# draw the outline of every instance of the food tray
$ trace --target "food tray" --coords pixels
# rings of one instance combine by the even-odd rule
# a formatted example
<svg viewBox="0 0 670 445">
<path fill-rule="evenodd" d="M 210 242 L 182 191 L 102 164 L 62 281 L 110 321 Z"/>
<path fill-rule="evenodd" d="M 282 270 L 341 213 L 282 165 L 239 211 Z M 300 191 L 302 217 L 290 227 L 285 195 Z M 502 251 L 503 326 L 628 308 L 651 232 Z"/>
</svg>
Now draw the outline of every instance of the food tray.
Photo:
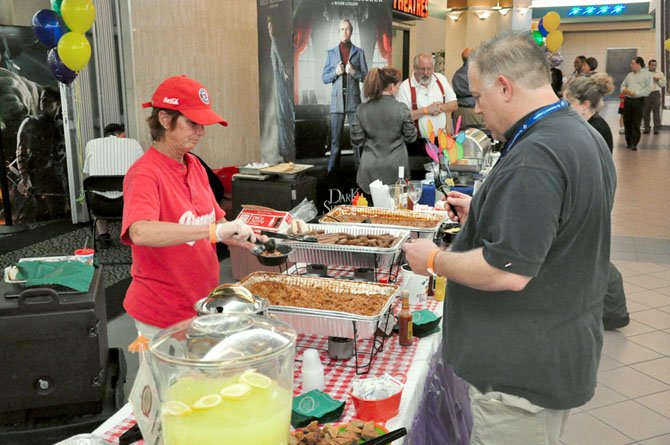
<svg viewBox="0 0 670 445">
<path fill-rule="evenodd" d="M 238 166 L 239 173 L 243 174 L 247 174 L 258 175 L 262 169 L 268 168 L 272 166 L 272 164 L 264 163 L 252 163 L 242 166 Z"/>
<path fill-rule="evenodd" d="M 428 213 L 406 210 L 393 210 L 373 207 L 351 206 L 337 206 L 319 219 L 319 223 L 333 225 L 351 225 L 367 227 L 379 227 L 387 229 L 391 228 L 395 229 L 408 230 L 412 232 L 435 234 L 439 228 L 445 216 Z M 393 224 L 375 223 L 374 217 L 400 218 L 405 221 L 401 221 L 397 224 Z M 328 217 L 330 216 L 342 220 L 347 217 L 353 216 L 360 219 L 359 221 L 369 218 L 373 220 L 371 223 L 351 222 L 346 221 L 340 222 Z"/>
<path fill-rule="evenodd" d="M 261 169 L 260 173 L 273 175 L 277 175 L 284 178 L 293 178 L 297 176 L 297 174 L 307 170 L 315 166 L 311 164 L 292 164 L 289 169 L 284 169 L 288 167 L 287 163 L 281 163 Z"/>
<path fill-rule="evenodd" d="M 291 325 L 298 333 L 360 339 L 373 337 L 383 316 L 390 311 L 399 287 L 395 285 L 373 283 L 327 278 L 298 276 L 267 272 L 254 272 L 241 279 L 240 284 L 245 286 L 261 282 L 283 282 L 284 284 L 306 288 L 314 288 L 326 286 L 333 292 L 347 292 L 364 295 L 374 293 L 388 295 L 388 299 L 379 313 L 373 316 L 358 315 L 344 312 L 328 311 L 296 307 L 270 305 L 267 311 L 279 319 Z"/>
<path fill-rule="evenodd" d="M 309 230 L 323 230 L 327 233 L 345 233 L 356 236 L 363 235 L 374 235 L 389 234 L 397 238 L 395 244 L 388 248 L 358 246 L 292 241 L 286 241 L 294 248 L 289 258 L 291 262 L 300 263 L 317 263 L 329 265 L 345 265 L 353 267 L 389 267 L 400 258 L 399 252 L 403 243 L 409 238 L 410 234 L 409 230 L 390 229 L 386 227 L 373 227 L 368 224 L 362 225 L 345 225 L 307 224 Z"/>
</svg>

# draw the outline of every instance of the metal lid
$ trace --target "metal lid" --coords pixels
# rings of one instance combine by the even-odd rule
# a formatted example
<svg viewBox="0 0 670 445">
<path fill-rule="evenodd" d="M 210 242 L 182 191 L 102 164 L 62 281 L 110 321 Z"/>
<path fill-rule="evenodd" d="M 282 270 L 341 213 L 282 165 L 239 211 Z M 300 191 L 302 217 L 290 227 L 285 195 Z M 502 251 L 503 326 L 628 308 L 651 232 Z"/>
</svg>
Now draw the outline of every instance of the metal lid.
<svg viewBox="0 0 670 445">
<path fill-rule="evenodd" d="M 153 356 L 162 361 L 180 365 L 218 368 L 246 366 L 285 354 L 295 346 L 296 333 L 291 326 L 276 319 L 244 314 L 217 314 L 197 317 L 183 321 L 159 332 L 150 343 L 149 348 Z"/>
<path fill-rule="evenodd" d="M 234 284 L 224 284 L 212 290 L 208 296 L 196 302 L 194 308 L 199 315 L 207 315 L 225 313 L 234 313 L 263 314 L 267 310 L 269 305 L 268 301 L 260 297 L 255 296 L 247 289 L 243 286 Z"/>
</svg>

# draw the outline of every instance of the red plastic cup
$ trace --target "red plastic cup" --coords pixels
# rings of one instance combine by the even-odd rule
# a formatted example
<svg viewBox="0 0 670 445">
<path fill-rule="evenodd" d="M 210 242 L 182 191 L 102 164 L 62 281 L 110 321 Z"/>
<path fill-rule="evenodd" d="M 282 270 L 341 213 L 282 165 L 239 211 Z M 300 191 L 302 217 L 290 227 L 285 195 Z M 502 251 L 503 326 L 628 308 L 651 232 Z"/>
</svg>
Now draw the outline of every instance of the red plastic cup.
<svg viewBox="0 0 670 445">
<path fill-rule="evenodd" d="M 78 249 L 74 251 L 77 260 L 92 265 L 95 252 L 94 249 L 89 248 L 86 248 L 82 249 Z"/>
</svg>

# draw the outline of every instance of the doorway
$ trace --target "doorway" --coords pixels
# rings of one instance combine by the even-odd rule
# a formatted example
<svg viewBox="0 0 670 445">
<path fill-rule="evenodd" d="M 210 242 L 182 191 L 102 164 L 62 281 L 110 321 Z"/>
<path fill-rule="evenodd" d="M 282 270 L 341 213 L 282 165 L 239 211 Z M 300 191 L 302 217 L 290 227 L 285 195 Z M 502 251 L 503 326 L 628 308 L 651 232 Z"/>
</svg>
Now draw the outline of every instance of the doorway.
<svg viewBox="0 0 670 445">
<path fill-rule="evenodd" d="M 409 30 L 399 27 L 393 26 L 392 41 L 392 65 L 401 71 L 402 80 L 408 77 L 410 72 L 409 63 L 410 34 Z"/>
</svg>

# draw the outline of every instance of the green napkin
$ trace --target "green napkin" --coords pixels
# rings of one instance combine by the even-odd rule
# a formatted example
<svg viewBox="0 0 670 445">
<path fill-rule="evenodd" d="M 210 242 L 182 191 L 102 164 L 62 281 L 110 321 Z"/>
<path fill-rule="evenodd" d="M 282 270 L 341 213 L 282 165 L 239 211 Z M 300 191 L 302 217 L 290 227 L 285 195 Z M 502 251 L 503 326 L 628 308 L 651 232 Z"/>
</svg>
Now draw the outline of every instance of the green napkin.
<svg viewBox="0 0 670 445">
<path fill-rule="evenodd" d="M 426 309 L 412 312 L 413 322 L 413 334 L 417 337 L 424 337 L 439 331 L 440 329 L 440 322 L 442 317 L 437 317 L 434 313 Z"/>
<path fill-rule="evenodd" d="M 26 287 L 42 285 L 60 285 L 68 287 L 80 292 L 87 292 L 89 288 L 94 272 L 94 266 L 77 260 L 69 261 L 37 261 L 22 261 L 17 264 L 19 271 L 17 275 L 17 279 L 26 280 Z"/>
<path fill-rule="evenodd" d="M 336 400 L 331 397 L 327 394 L 318 390 L 313 390 L 295 397 L 293 400 L 291 420 L 291 424 L 296 428 L 304 427 L 314 420 L 316 420 L 320 423 L 324 423 L 333 422 L 339 420 L 343 413 L 345 402 Z"/>
</svg>

